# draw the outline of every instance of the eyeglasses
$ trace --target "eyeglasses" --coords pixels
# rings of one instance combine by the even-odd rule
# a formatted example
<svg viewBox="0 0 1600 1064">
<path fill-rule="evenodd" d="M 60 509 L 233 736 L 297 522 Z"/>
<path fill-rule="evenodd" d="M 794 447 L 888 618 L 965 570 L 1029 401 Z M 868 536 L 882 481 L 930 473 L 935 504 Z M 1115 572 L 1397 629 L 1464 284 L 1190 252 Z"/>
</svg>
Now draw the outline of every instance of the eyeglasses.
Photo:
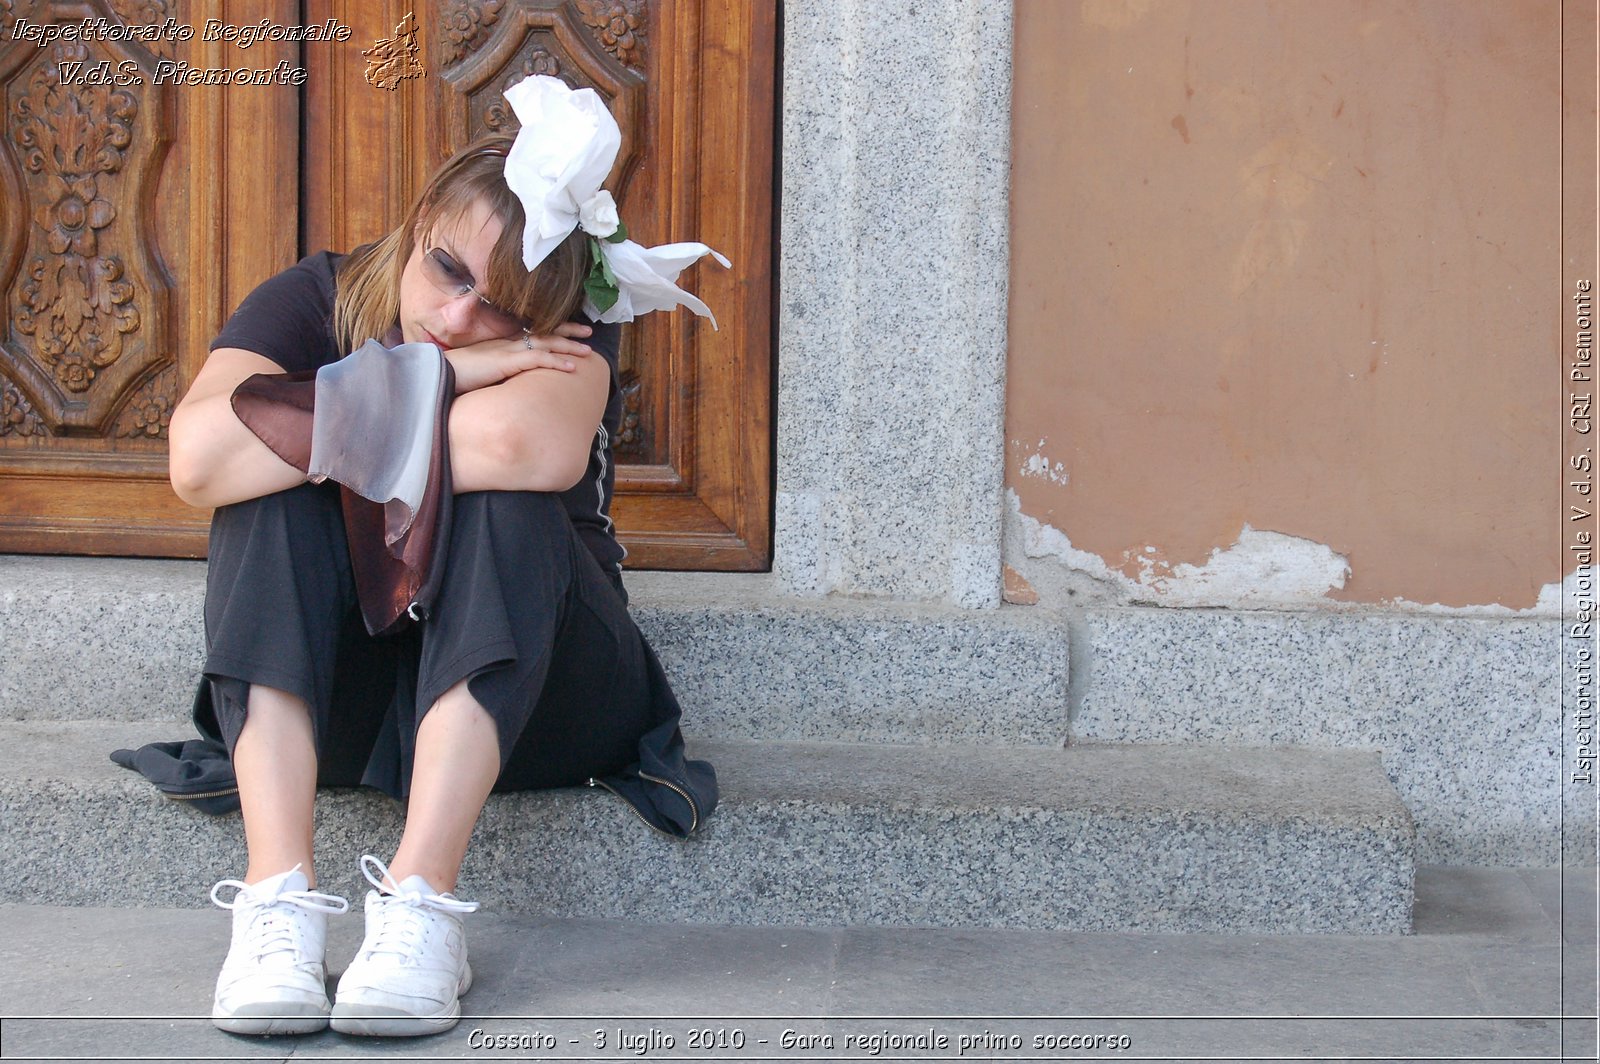
<svg viewBox="0 0 1600 1064">
<path fill-rule="evenodd" d="M 468 270 L 440 248 L 425 249 L 422 259 L 423 275 L 442 293 L 453 298 L 457 298 L 470 292 L 478 298 L 477 312 L 484 323 L 499 333 L 505 334 L 525 330 L 527 320 L 502 308 L 486 298 L 476 287 L 473 276 Z"/>
</svg>

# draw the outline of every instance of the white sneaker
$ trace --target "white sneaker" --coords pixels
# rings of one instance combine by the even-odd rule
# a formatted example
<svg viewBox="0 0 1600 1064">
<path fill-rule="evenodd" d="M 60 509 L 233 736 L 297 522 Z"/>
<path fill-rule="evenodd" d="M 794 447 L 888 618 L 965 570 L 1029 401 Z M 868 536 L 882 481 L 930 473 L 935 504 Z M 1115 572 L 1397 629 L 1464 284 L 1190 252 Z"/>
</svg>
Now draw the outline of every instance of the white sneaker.
<svg viewBox="0 0 1600 1064">
<path fill-rule="evenodd" d="M 326 988 L 325 947 L 327 914 L 347 912 L 349 905 L 345 899 L 309 890 L 307 876 L 297 867 L 252 885 L 236 880 L 222 880 L 212 888 L 211 899 L 219 906 L 233 911 L 231 946 L 217 980 L 212 1013 L 214 1025 L 224 1030 L 242 1034 L 290 1034 L 315 1032 L 327 1027 L 329 1010 Z M 237 891 L 232 900 L 224 903 L 217 892 L 231 886 Z"/>
<path fill-rule="evenodd" d="M 460 1018 L 459 997 L 469 990 L 472 980 L 460 914 L 476 911 L 478 904 L 436 892 L 421 876 L 411 875 L 394 890 L 385 884 L 388 869 L 372 855 L 361 857 L 362 872 L 375 889 L 365 896 L 366 936 L 354 960 L 339 980 L 330 1023 L 336 1032 L 358 1035 L 403 1036 L 435 1034 L 452 1028 Z"/>
</svg>

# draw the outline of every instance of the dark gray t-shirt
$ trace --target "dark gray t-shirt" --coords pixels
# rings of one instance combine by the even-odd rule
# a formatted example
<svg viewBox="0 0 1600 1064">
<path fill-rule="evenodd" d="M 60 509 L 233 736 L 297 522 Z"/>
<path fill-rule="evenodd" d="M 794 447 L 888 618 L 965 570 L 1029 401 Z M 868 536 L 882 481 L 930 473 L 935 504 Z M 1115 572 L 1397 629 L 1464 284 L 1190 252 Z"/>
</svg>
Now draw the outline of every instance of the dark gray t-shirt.
<svg viewBox="0 0 1600 1064">
<path fill-rule="evenodd" d="M 244 299 L 213 342 L 210 349 L 237 348 L 259 353 L 290 372 L 314 370 L 345 357 L 334 336 L 333 317 L 336 273 L 345 256 L 324 251 L 311 255 L 260 285 Z M 626 552 L 616 540 L 609 512 L 614 482 L 611 441 L 616 438 L 622 418 L 622 398 L 618 380 L 618 352 L 620 325 L 598 324 L 579 318 L 595 330 L 586 342 L 606 361 L 610 371 L 609 396 L 601 424 L 595 436 L 583 480 L 560 496 L 580 537 L 605 572 L 620 586 L 621 563 Z"/>
</svg>

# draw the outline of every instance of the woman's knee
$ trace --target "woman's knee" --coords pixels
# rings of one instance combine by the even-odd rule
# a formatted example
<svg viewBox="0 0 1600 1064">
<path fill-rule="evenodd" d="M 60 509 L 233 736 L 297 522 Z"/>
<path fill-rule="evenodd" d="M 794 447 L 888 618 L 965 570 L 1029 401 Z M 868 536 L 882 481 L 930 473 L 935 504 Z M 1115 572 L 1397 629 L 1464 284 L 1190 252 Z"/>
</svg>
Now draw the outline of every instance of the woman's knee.
<svg viewBox="0 0 1600 1064">
<path fill-rule="evenodd" d="M 307 485 L 217 509 L 212 521 L 205 609 L 209 648 L 221 641 L 233 647 L 235 653 L 246 653 L 256 632 L 291 630 L 337 633 L 340 621 L 354 603 L 354 587 L 337 491 L 321 485 Z"/>
<path fill-rule="evenodd" d="M 567 512 L 558 495 L 546 492 L 480 491 L 456 496 L 453 517 L 458 524 L 482 525 L 491 529 L 503 528 L 520 532 L 545 526 L 563 526 L 570 523 Z"/>
<path fill-rule="evenodd" d="M 577 545 L 570 519 L 558 497 L 549 493 L 485 491 L 456 496 L 440 609 L 455 605 L 469 608 L 478 600 L 504 599 L 509 610 L 526 600 L 552 602 L 571 581 Z"/>
<path fill-rule="evenodd" d="M 213 514 L 210 537 L 212 558 L 221 553 L 284 550 L 292 549 L 298 557 L 319 544 L 342 550 L 344 546 L 344 525 L 336 485 L 307 483 L 287 490 L 220 507 Z"/>
</svg>

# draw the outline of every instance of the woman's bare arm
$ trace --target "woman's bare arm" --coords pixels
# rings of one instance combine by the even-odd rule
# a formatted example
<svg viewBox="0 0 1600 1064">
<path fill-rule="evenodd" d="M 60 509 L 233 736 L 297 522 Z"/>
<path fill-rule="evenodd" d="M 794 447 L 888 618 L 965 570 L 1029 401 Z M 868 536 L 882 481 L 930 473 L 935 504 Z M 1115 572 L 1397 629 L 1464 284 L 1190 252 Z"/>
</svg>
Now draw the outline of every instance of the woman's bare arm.
<svg viewBox="0 0 1600 1064">
<path fill-rule="evenodd" d="M 609 395 L 610 369 L 605 359 L 583 356 L 565 373 L 542 368 L 519 372 L 501 383 L 460 394 L 450 412 L 449 433 L 454 490 L 459 493 L 484 490 L 565 491 L 583 477 Z"/>
<path fill-rule="evenodd" d="M 468 362 L 471 390 L 457 396 L 450 421 L 453 478 L 458 492 L 481 490 L 564 490 L 582 477 L 609 390 L 609 366 L 581 343 L 564 338 L 538 338 L 538 350 L 527 350 L 519 337 L 451 351 L 452 363 Z M 193 506 L 215 507 L 262 496 L 299 485 L 305 474 L 282 460 L 235 416 L 231 396 L 240 383 L 255 373 L 282 373 L 282 366 L 257 353 L 237 348 L 220 348 L 212 352 L 173 415 L 169 431 L 170 479 L 178 496 Z M 485 387 L 482 366 L 491 356 L 507 379 Z"/>
<path fill-rule="evenodd" d="M 169 431 L 169 476 L 176 494 L 188 504 L 199 507 L 215 507 L 271 494 L 297 485 L 305 479 L 302 472 L 282 460 L 237 418 L 230 403 L 234 389 L 255 373 L 283 373 L 282 366 L 257 353 L 237 348 L 220 348 L 212 352 L 172 416 Z"/>
</svg>

